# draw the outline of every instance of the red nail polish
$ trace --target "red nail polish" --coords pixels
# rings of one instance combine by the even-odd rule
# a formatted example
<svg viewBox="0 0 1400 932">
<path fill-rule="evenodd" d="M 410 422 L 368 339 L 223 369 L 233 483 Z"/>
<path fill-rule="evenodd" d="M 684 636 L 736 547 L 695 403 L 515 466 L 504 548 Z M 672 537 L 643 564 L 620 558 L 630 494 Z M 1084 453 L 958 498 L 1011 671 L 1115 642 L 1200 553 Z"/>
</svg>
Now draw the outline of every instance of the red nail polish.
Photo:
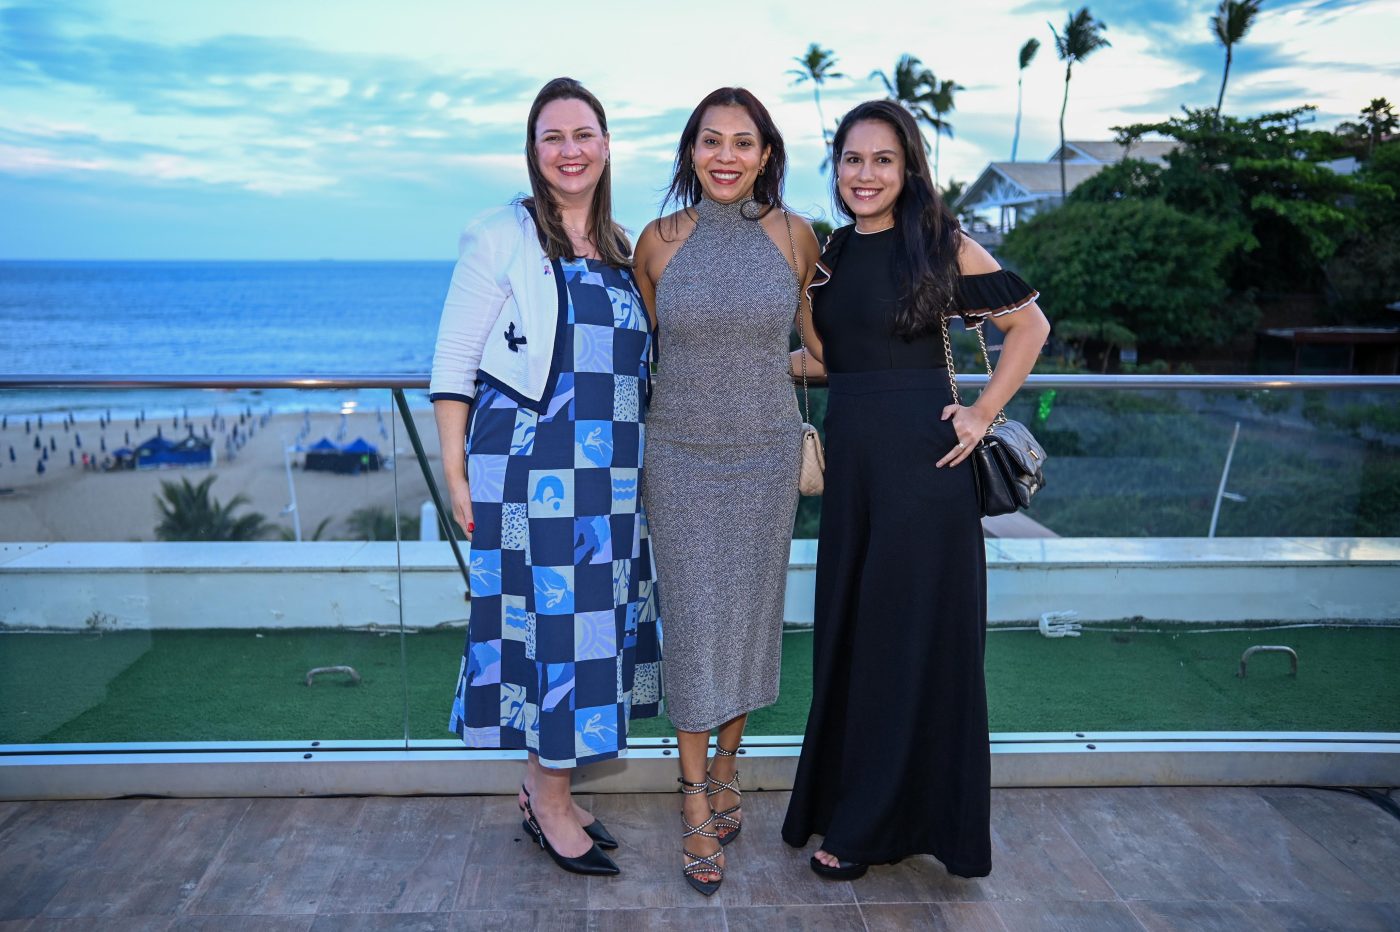
<svg viewBox="0 0 1400 932">
<path fill-rule="evenodd" d="M 475 525 L 474 522 L 468 522 L 467 529 L 468 533 L 473 533 L 475 529 Z"/>
</svg>

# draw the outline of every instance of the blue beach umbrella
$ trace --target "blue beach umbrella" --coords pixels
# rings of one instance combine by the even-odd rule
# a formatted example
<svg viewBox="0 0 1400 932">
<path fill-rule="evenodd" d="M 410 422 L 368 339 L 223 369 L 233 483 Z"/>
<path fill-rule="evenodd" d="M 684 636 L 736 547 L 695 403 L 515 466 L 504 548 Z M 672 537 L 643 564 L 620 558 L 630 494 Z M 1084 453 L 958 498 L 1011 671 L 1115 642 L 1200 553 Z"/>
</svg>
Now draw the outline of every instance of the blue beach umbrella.
<svg viewBox="0 0 1400 932">
<path fill-rule="evenodd" d="M 12 444 L 9 448 L 9 458 L 11 462 L 16 462 L 16 452 Z"/>
<path fill-rule="evenodd" d="M 57 446 L 55 437 L 51 436 L 50 443 L 50 448 L 56 452 Z"/>
<path fill-rule="evenodd" d="M 71 450 L 69 451 L 70 457 L 70 467 L 76 465 L 76 456 L 75 451 Z"/>
<path fill-rule="evenodd" d="M 36 436 L 34 440 L 34 449 L 42 449 L 42 444 L 40 438 Z"/>
<path fill-rule="evenodd" d="M 44 463 L 41 459 L 37 464 L 36 468 L 36 472 L 41 475 L 45 472 L 45 467 Z"/>
<path fill-rule="evenodd" d="M 81 449 L 82 445 L 80 434 L 74 433 L 75 446 Z"/>
<path fill-rule="evenodd" d="M 105 436 L 99 438 L 100 442 L 100 452 L 106 452 Z"/>
</svg>

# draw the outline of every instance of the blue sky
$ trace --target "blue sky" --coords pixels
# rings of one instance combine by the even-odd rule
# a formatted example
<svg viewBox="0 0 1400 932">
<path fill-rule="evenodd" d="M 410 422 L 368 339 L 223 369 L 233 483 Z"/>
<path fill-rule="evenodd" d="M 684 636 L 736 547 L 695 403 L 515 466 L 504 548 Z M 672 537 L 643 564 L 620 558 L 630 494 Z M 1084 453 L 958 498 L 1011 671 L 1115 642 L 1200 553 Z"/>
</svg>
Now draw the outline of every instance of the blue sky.
<svg viewBox="0 0 1400 932">
<path fill-rule="evenodd" d="M 880 90 L 867 76 L 907 52 L 965 87 L 950 118 L 956 135 L 942 142 L 941 177 L 972 181 L 988 160 L 1008 158 L 1015 111 L 1016 51 L 1032 35 L 1044 45 L 1027 73 L 1020 158 L 1045 158 L 1054 147 L 1063 74 L 1046 22 L 1063 23 L 1068 5 L 1037 0 L 990 0 L 981 4 L 749 2 L 736 19 L 706 17 L 700 7 L 654 3 L 470 2 L 466 0 L 227 0 L 223 3 L 146 0 L 0 0 L 0 258 L 451 258 L 457 229 L 473 214 L 523 190 L 523 120 L 534 91 L 548 78 L 566 73 L 587 83 L 610 110 L 618 218 L 636 230 L 655 214 L 681 124 L 696 100 L 720 84 L 745 84 L 769 105 L 788 139 L 791 161 L 788 197 L 797 208 L 818 217 L 829 209 L 811 85 L 793 85 L 787 71 L 812 40 L 836 51 L 844 78 L 822 92 L 828 120 Z M 1374 95 L 1400 102 L 1400 68 L 1392 44 L 1400 29 L 1400 0 L 1266 0 L 1255 27 L 1237 51 L 1224 109 L 1239 114 L 1315 103 L 1322 128 L 1350 118 Z M 1090 4 L 1113 44 L 1075 70 L 1066 125 L 1069 138 L 1108 138 L 1111 125 L 1171 116 L 1182 105 L 1213 106 L 1224 56 L 1207 31 L 1213 2 L 1113 0 Z"/>
</svg>

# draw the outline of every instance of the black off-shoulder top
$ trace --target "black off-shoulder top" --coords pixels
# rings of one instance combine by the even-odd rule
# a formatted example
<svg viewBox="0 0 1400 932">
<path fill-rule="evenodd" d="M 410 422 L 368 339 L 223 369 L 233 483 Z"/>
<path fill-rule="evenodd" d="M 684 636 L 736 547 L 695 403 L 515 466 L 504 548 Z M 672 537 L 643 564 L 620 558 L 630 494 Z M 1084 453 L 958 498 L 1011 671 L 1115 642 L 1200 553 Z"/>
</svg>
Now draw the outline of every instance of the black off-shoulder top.
<svg viewBox="0 0 1400 932">
<path fill-rule="evenodd" d="M 944 368 L 945 364 L 941 333 L 937 330 L 909 339 L 894 334 L 894 315 L 899 302 L 899 288 L 894 276 L 894 230 L 862 235 L 851 226 L 835 230 L 823 252 L 822 265 L 830 274 L 824 283 L 821 273 L 811 291 L 814 324 L 823 341 L 825 366 L 831 373 L 896 369 Z M 989 273 L 960 276 L 953 315 L 959 316 L 968 324 L 1014 312 L 1034 302 L 1040 294 L 1014 273 L 1004 269 Z"/>
</svg>

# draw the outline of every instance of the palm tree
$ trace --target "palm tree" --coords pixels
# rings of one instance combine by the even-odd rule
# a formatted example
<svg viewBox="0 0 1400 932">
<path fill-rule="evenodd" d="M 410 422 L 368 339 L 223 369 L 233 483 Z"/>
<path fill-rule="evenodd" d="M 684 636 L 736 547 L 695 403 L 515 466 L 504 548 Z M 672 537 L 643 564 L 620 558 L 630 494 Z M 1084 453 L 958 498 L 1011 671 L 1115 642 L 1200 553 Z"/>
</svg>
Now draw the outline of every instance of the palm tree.
<svg viewBox="0 0 1400 932">
<path fill-rule="evenodd" d="M 794 58 L 800 67 L 786 72 L 794 77 L 793 84 L 800 84 L 808 81 L 812 81 L 814 98 L 818 112 L 822 139 L 825 145 L 828 133 L 820 101 L 820 88 L 827 80 L 844 77 L 843 73 L 833 70 L 838 59 L 831 50 L 822 48 L 816 42 L 810 44 L 805 54 Z"/>
<path fill-rule="evenodd" d="M 1036 55 L 1040 46 L 1039 40 L 1035 38 L 1029 38 L 1021 48 L 1019 54 L 1018 89 L 1016 119 L 1010 161 L 1015 162 L 1018 147 L 1022 113 L 1022 87 L 1024 72 L 1032 62 Z"/>
<path fill-rule="evenodd" d="M 310 536 L 302 539 L 306 541 L 317 542 L 321 540 L 335 518 L 333 516 L 329 516 L 320 521 Z M 297 540 L 295 532 L 292 528 L 284 527 L 278 527 L 278 538 L 283 541 L 292 542 Z"/>
<path fill-rule="evenodd" d="M 394 513 L 389 509 L 381 506 L 366 506 L 353 510 L 344 522 L 353 540 L 379 541 L 390 541 L 396 538 Z M 416 539 L 419 535 L 419 519 L 417 515 L 402 514 L 399 516 L 397 538 L 403 540 Z"/>
<path fill-rule="evenodd" d="M 1376 143 L 1386 135 L 1395 131 L 1399 122 L 1392 104 L 1384 97 L 1371 99 L 1369 105 L 1361 110 L 1362 126 L 1368 138 L 1368 158 L 1373 155 Z"/>
<path fill-rule="evenodd" d="M 1065 87 L 1059 121 L 1060 146 L 1059 157 L 1062 202 L 1067 196 L 1067 187 L 1065 175 L 1065 140 L 1064 121 L 1073 64 L 1084 61 L 1094 50 L 1111 45 L 1100 33 L 1107 28 L 1101 21 L 1095 20 L 1087 6 L 1068 16 L 1063 36 L 1050 25 L 1051 31 L 1055 39 L 1057 54 L 1060 60 L 1066 62 Z"/>
<path fill-rule="evenodd" d="M 1218 121 L 1232 61 L 1233 46 L 1244 38 L 1260 8 L 1261 0 L 1222 0 L 1211 20 L 1212 30 L 1217 40 L 1224 46 L 1226 53 L 1224 71 L 1216 108 L 1216 115 Z"/>
<path fill-rule="evenodd" d="M 951 80 L 938 81 L 929 73 L 930 87 L 929 103 L 935 118 L 929 123 L 935 132 L 933 178 L 935 185 L 939 183 L 940 144 L 942 134 L 953 138 L 953 127 L 944 117 L 954 109 L 954 93 L 965 88 Z"/>
<path fill-rule="evenodd" d="M 249 503 L 244 494 L 236 495 L 226 503 L 221 503 L 210 494 L 210 488 L 217 477 L 211 474 L 195 486 L 185 477 L 178 482 L 161 481 L 161 493 L 155 497 L 161 519 L 155 530 L 157 538 L 164 541 L 248 541 L 265 537 L 271 528 L 262 513 L 252 512 L 237 517 L 234 513 Z"/>
<path fill-rule="evenodd" d="M 936 139 L 943 134 L 952 136 L 952 127 L 942 116 L 953 109 L 953 93 L 963 87 L 951 81 L 938 81 L 932 71 L 925 67 L 919 58 L 905 53 L 898 59 L 892 76 L 878 69 L 871 72 L 871 79 L 878 78 L 885 87 L 889 99 L 900 104 L 913 116 L 916 122 L 925 124 L 934 130 Z M 924 138 L 925 151 L 935 150 Z M 935 152 L 935 167 L 938 161 Z"/>
<path fill-rule="evenodd" d="M 905 54 L 898 59 L 892 77 L 879 70 L 872 71 L 870 77 L 879 79 L 885 87 L 889 99 L 900 104 L 913 115 L 917 122 L 934 123 L 936 119 L 928 107 L 935 77 L 916 56 Z M 925 149 L 931 148 L 925 139 Z"/>
</svg>

